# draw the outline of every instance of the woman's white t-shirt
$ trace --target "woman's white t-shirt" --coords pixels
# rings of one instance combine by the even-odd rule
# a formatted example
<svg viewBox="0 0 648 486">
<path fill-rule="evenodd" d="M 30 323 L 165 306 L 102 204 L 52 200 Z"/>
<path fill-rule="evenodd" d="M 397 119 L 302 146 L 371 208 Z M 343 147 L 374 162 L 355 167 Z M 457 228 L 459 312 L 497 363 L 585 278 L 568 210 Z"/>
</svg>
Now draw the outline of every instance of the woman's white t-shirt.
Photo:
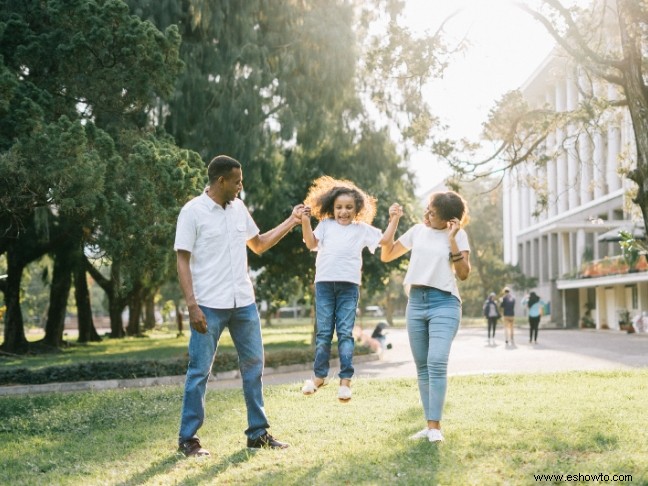
<svg viewBox="0 0 648 486">
<path fill-rule="evenodd" d="M 361 281 L 362 251 L 366 246 L 372 254 L 374 253 L 382 237 L 382 231 L 364 222 L 354 222 L 348 225 L 342 225 L 330 218 L 321 221 L 314 230 L 314 235 L 318 241 L 317 252 L 315 282 L 328 282 L 332 281 L 349 282 L 360 285 Z"/>
<path fill-rule="evenodd" d="M 454 271 L 450 255 L 450 244 L 448 238 L 448 229 L 439 230 L 428 227 L 423 224 L 416 224 L 400 237 L 398 241 L 406 248 L 412 251 L 408 268 L 404 281 L 407 289 L 412 285 L 421 285 L 436 288 L 451 293 L 460 300 Z M 454 237 L 460 251 L 470 251 L 467 233 L 461 228 Z"/>
</svg>

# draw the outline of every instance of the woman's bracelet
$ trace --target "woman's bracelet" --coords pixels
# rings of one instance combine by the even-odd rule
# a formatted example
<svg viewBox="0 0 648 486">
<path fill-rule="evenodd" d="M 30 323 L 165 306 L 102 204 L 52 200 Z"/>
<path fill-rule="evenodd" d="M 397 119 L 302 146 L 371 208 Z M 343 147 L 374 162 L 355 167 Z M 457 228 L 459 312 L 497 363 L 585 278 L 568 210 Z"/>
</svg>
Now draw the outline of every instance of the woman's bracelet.
<svg viewBox="0 0 648 486">
<path fill-rule="evenodd" d="M 460 256 L 463 256 L 461 252 L 454 253 L 450 252 L 450 258 L 452 259 L 456 258 Z"/>
<path fill-rule="evenodd" d="M 459 255 L 461 256 L 452 259 L 452 262 L 455 263 L 460 261 L 464 259 L 464 256 L 463 255 Z"/>
</svg>

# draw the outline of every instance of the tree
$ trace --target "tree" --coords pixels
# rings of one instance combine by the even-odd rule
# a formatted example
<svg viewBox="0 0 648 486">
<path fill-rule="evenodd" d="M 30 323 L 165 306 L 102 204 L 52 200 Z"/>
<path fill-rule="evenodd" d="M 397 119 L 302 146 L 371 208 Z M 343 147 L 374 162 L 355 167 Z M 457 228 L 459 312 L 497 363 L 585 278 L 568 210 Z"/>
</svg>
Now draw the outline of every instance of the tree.
<svg viewBox="0 0 648 486">
<path fill-rule="evenodd" d="M 196 172 L 201 164 L 197 155 L 178 149 L 162 132 L 151 129 L 150 107 L 156 99 L 169 94 L 182 64 L 178 57 L 179 37 L 175 26 L 161 32 L 152 25 L 130 14 L 126 5 L 119 0 L 7 1 L 0 3 L 0 128 L 0 175 L 3 191 L 0 201 L 0 252 L 7 255 L 8 277 L 3 289 L 7 303 L 4 350 L 23 353 L 27 348 L 20 309 L 19 293 L 22 270 L 26 264 L 48 252 L 58 251 L 60 290 L 56 295 L 57 304 L 63 304 L 70 272 L 80 271 L 79 258 L 66 258 L 62 249 L 72 241 L 71 248 L 98 242 L 104 243 L 103 255 L 116 259 L 123 246 L 108 243 L 111 237 L 129 240 L 131 248 L 136 231 L 124 224 L 129 231 L 110 233 L 125 216 L 138 223 L 152 239 L 144 245 L 169 245 L 168 239 L 158 238 L 160 227 L 168 232 L 168 214 L 179 208 L 196 186 Z M 143 213 L 158 207 L 138 198 L 140 192 L 166 206 L 160 220 L 153 212 L 147 219 Z M 117 270 L 134 278 L 141 261 L 126 258 Z M 59 333 L 61 310 L 52 310 L 49 339 L 55 342 Z M 157 171 L 151 170 L 147 162 L 165 161 Z M 114 284 L 119 291 L 123 282 Z"/>
<path fill-rule="evenodd" d="M 644 225 L 648 229 L 648 93 L 646 65 L 646 28 L 648 24 L 648 7 L 646 3 L 629 0 L 596 0 L 588 7 L 566 6 L 566 2 L 558 0 L 539 0 L 537 9 L 520 2 L 520 7 L 540 22 L 555 39 L 560 49 L 581 71 L 580 86 L 582 99 L 576 109 L 560 112 L 543 107 L 530 107 L 519 92 L 507 93 L 491 112 L 484 132 L 488 139 L 502 142 L 495 154 L 484 161 L 474 164 L 466 162 L 466 158 L 457 153 L 460 144 L 448 144 L 444 154 L 460 175 L 475 177 L 510 169 L 527 162 L 543 165 L 546 161 L 545 156 L 538 157 L 537 148 L 558 128 L 570 127 L 569 134 L 561 150 L 565 150 L 580 137 L 588 137 L 590 132 L 600 128 L 620 107 L 626 107 L 630 114 L 634 131 L 636 167 L 626 175 L 636 184 L 636 194 L 633 200 L 643 215 Z M 596 87 L 600 82 L 618 87 L 618 98 L 609 96 Z M 499 157 L 505 160 L 505 167 L 494 166 L 492 162 Z"/>
<path fill-rule="evenodd" d="M 227 153 L 242 161 L 246 201 L 262 230 L 285 218 L 292 206 L 303 200 L 311 181 L 323 174 L 351 179 L 379 199 L 379 216 L 375 224 L 384 227 L 388 206 L 394 200 L 413 206 L 413 183 L 402 161 L 407 153 L 405 140 L 421 143 L 429 138 L 436 122 L 420 92 L 424 80 L 443 71 L 448 52 L 439 34 L 416 39 L 399 21 L 404 2 L 397 0 L 375 0 L 371 2 L 330 1 L 240 2 L 167 1 L 162 4 L 145 0 L 129 0 L 130 7 L 143 18 L 150 19 L 161 29 L 178 24 L 182 37 L 181 56 L 186 65 L 171 99 L 160 104 L 157 111 L 165 126 L 181 146 L 197 151 L 206 160 L 219 153 Z M 276 302 L 287 289 L 276 282 L 289 282 L 297 274 L 305 287 L 312 279 L 312 260 L 297 231 L 292 232 L 276 247 L 262 256 L 250 256 L 251 267 L 262 271 L 257 280 L 258 294 Z M 365 268 L 368 285 L 378 288 L 390 270 L 372 261 Z M 392 135 L 400 132 L 398 140 L 403 150 L 397 150 Z"/>
</svg>

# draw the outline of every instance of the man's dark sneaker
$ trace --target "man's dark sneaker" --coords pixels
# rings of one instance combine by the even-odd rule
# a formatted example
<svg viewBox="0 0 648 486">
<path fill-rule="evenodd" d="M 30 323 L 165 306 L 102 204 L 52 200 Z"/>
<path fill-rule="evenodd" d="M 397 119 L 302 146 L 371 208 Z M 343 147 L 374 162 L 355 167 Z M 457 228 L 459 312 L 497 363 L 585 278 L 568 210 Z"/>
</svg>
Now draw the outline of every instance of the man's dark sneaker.
<svg viewBox="0 0 648 486">
<path fill-rule="evenodd" d="M 193 438 L 179 444 L 179 451 L 187 457 L 194 456 L 200 457 L 203 456 L 208 456 L 210 455 L 209 451 L 201 447 L 199 439 Z"/>
<path fill-rule="evenodd" d="M 288 448 L 290 444 L 280 442 L 274 438 L 266 432 L 261 436 L 255 439 L 247 439 L 247 448 L 262 448 L 283 449 Z"/>
</svg>

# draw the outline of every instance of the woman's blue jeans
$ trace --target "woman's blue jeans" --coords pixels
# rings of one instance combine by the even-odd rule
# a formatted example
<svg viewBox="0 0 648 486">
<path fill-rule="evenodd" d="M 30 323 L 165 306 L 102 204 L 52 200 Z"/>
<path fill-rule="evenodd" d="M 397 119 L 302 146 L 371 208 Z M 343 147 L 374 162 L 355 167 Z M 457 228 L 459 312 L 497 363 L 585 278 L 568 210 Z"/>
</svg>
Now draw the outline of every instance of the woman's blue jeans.
<svg viewBox="0 0 648 486">
<path fill-rule="evenodd" d="M 316 345 L 314 365 L 314 375 L 319 378 L 324 378 L 328 376 L 330 365 L 331 344 L 334 330 L 337 334 L 340 365 L 339 379 L 351 379 L 355 371 L 352 362 L 354 347 L 353 331 L 359 294 L 359 286 L 353 283 L 345 282 L 315 282 L 316 304 L 316 320 L 317 324 Z"/>
<path fill-rule="evenodd" d="M 406 313 L 407 328 L 410 344 L 417 371 L 417 376 L 420 394 L 426 420 L 441 421 L 447 386 L 447 367 L 449 354 L 452 342 L 457 332 L 461 317 L 461 303 L 456 297 L 449 293 L 430 287 L 411 287 Z"/>
<path fill-rule="evenodd" d="M 264 364 L 264 355 L 258 310 L 255 303 L 245 307 L 229 309 L 214 309 L 200 306 L 207 319 L 207 334 L 200 334 L 192 328 L 189 345 L 189 363 L 186 377 L 179 435 L 180 443 L 196 437 L 197 432 L 204 422 L 205 414 L 205 395 L 207 383 L 215 356 L 219 339 L 224 329 L 228 327 L 238 355 L 240 373 L 242 378 L 243 390 L 247 411 L 248 428 L 244 431 L 248 438 L 255 439 L 264 434 L 269 426 L 264 408 L 262 377 Z"/>
</svg>

